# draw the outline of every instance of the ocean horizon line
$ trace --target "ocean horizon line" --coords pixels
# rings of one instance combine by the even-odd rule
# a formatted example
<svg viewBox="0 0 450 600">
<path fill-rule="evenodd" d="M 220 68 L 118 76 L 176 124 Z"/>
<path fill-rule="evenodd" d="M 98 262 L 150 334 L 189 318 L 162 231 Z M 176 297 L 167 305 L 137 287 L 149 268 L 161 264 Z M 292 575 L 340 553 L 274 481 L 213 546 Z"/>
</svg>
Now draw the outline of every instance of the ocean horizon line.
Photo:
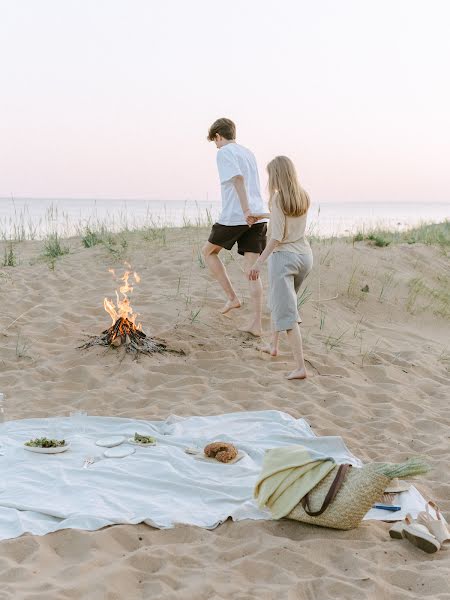
<svg viewBox="0 0 450 600">
<path fill-rule="evenodd" d="M 94 197 L 72 196 L 14 196 L 0 195 L 0 201 L 4 200 L 12 202 L 33 200 L 42 201 L 70 201 L 103 202 L 107 201 L 120 202 L 135 202 L 166 203 L 209 203 L 217 205 L 221 203 L 221 199 L 195 199 L 191 198 L 179 199 L 175 198 L 171 199 L 167 199 L 130 197 L 121 198 L 115 197 Z M 364 205 L 379 204 L 393 205 L 391 204 L 412 205 L 450 205 L 450 199 L 448 200 L 369 200 L 364 201 L 360 200 L 333 200 L 313 201 L 313 205 L 328 204 L 362 204 Z"/>
</svg>

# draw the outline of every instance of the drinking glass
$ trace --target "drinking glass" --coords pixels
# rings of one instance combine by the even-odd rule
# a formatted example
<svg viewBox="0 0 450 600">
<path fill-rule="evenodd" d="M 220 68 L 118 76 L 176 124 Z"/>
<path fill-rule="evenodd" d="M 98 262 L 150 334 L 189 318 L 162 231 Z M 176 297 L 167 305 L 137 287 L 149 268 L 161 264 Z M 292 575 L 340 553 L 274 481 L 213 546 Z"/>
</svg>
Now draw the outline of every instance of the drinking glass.
<svg viewBox="0 0 450 600">
<path fill-rule="evenodd" d="M 86 424 L 86 420 L 88 413 L 84 411 L 74 411 L 70 413 L 70 415 L 73 425 L 73 429 L 76 435 L 82 435 L 85 431 Z"/>
</svg>

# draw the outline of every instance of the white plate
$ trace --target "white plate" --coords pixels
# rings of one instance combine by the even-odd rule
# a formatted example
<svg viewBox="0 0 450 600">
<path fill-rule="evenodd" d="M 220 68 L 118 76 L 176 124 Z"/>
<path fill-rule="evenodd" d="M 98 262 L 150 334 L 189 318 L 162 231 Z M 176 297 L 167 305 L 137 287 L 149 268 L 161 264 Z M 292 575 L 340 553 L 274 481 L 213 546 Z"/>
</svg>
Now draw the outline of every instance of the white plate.
<svg viewBox="0 0 450 600">
<path fill-rule="evenodd" d="M 63 446 L 62 446 L 47 448 L 36 447 L 23 445 L 23 448 L 28 451 L 36 453 L 49 454 L 56 454 L 64 452 L 70 447 L 70 443 L 67 443 Z"/>
<path fill-rule="evenodd" d="M 97 446 L 103 447 L 110 448 L 117 446 L 121 444 L 125 441 L 125 437 L 123 436 L 109 436 L 111 437 L 106 437 L 98 440 L 95 442 Z"/>
<path fill-rule="evenodd" d="M 137 442 L 133 439 L 135 438 L 129 438 L 128 441 L 128 443 L 135 445 L 141 446 L 143 447 L 147 447 L 156 445 L 156 441 L 152 443 L 147 443 Z"/>
<path fill-rule="evenodd" d="M 221 461 L 216 460 L 214 457 L 208 457 L 204 455 L 204 453 L 199 454 L 194 456 L 195 459 L 201 461 L 209 462 L 217 464 L 225 465 L 229 465 L 234 464 L 241 460 L 246 455 L 242 452 L 238 451 L 238 452 L 237 456 L 233 459 L 225 463 Z"/>
<path fill-rule="evenodd" d="M 193 455 L 196 460 L 215 463 L 216 464 L 228 465 L 236 463 L 247 455 L 243 452 L 238 450 L 237 456 L 233 459 L 225 463 L 217 460 L 213 457 L 207 457 L 203 451 L 197 451 L 193 448 L 185 448 L 185 453 Z"/>
<path fill-rule="evenodd" d="M 108 449 L 104 451 L 104 456 L 108 458 L 122 458 L 130 455 L 135 453 L 135 448 L 131 448 L 126 446 L 122 447 L 116 447 L 108 448 Z"/>
</svg>

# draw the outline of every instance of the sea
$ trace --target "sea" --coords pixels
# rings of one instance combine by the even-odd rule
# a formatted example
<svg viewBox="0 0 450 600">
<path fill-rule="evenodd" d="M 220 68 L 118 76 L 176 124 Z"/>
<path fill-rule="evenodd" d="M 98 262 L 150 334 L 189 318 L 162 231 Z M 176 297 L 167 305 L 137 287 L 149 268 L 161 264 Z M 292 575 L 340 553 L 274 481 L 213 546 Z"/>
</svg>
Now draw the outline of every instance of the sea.
<svg viewBox="0 0 450 600">
<path fill-rule="evenodd" d="M 208 226 L 216 220 L 220 212 L 220 202 L 187 200 L 162 201 L 135 199 L 125 200 L 121 199 L 25 198 L 0 198 L 0 239 L 41 239 L 49 234 L 56 233 L 62 237 L 78 236 L 88 228 L 95 230 L 102 227 L 113 232 L 146 228 L 165 227 Z M 375 203 L 359 202 L 326 202 L 312 204 L 309 214 L 308 233 L 312 235 L 324 237 L 349 235 L 359 232 L 367 232 L 378 227 L 394 231 L 404 230 L 422 224 L 435 223 L 450 220 L 450 202 L 430 202 L 412 203 L 391 201 Z"/>
</svg>

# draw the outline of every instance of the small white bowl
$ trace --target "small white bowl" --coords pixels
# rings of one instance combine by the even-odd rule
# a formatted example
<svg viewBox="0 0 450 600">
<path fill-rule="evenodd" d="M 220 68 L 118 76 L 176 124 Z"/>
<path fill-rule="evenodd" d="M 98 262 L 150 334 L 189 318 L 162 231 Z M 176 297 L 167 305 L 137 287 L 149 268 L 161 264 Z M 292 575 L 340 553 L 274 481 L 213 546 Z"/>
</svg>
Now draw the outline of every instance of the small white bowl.
<svg viewBox="0 0 450 600">
<path fill-rule="evenodd" d="M 134 439 L 135 438 L 130 438 L 126 441 L 131 444 L 136 445 L 143 447 L 155 446 L 157 442 L 156 441 L 151 443 L 136 442 Z"/>
<path fill-rule="evenodd" d="M 127 456 L 131 455 L 135 453 L 135 448 L 131 448 L 126 446 L 122 447 L 113 447 L 106 449 L 103 453 L 105 457 L 110 458 L 123 458 Z"/>
<path fill-rule="evenodd" d="M 109 437 L 101 438 L 95 442 L 97 446 L 103 447 L 110 448 L 117 446 L 121 444 L 127 439 L 123 436 L 111 436 Z"/>
<path fill-rule="evenodd" d="M 70 443 L 67 443 L 63 446 L 51 447 L 47 448 L 28 446 L 24 444 L 23 447 L 25 450 L 36 453 L 47 454 L 56 454 L 65 452 L 70 447 Z"/>
</svg>

